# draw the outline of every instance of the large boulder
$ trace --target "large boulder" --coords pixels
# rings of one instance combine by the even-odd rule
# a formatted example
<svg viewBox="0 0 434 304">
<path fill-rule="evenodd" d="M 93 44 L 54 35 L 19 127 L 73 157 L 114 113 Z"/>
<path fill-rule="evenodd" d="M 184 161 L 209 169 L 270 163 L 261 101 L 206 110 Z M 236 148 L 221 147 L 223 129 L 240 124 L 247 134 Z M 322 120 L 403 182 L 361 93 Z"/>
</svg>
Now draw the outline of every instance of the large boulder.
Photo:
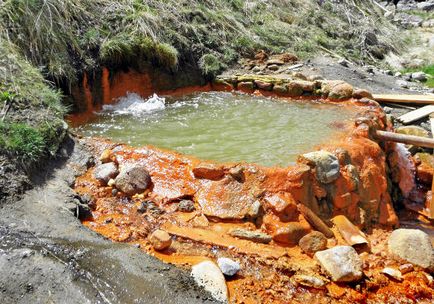
<svg viewBox="0 0 434 304">
<path fill-rule="evenodd" d="M 320 264 L 325 271 L 329 274 L 333 281 L 338 282 L 352 282 L 357 281 L 361 279 L 363 274 L 362 269 L 362 261 L 353 247 L 349 246 L 337 246 L 330 249 L 325 250 L 316 252 L 314 257 Z"/>
<path fill-rule="evenodd" d="M 98 166 L 94 169 L 93 174 L 94 178 L 101 182 L 105 183 L 106 184 L 108 183 L 110 179 L 114 178 L 119 172 L 117 166 L 112 162 L 108 163 L 105 163 Z"/>
<path fill-rule="evenodd" d="M 128 195 L 133 195 L 145 191 L 151 184 L 151 178 L 147 170 L 143 166 L 136 164 L 131 164 L 125 166 L 118 175 L 115 180 L 115 187 L 119 190 Z"/>
<path fill-rule="evenodd" d="M 299 157 L 299 162 L 308 164 L 307 165 L 315 167 L 316 171 L 316 175 L 318 180 L 323 183 L 326 184 L 330 183 L 336 180 L 340 175 L 340 169 L 339 162 L 337 157 L 331 153 L 326 151 L 321 150 L 304 154 Z"/>
<path fill-rule="evenodd" d="M 194 279 L 198 285 L 203 287 L 207 291 L 218 301 L 226 303 L 228 300 L 228 293 L 225 279 L 219 267 L 214 263 L 210 261 L 205 261 L 200 263 L 193 266 L 191 274 Z"/>
<path fill-rule="evenodd" d="M 397 229 L 391 233 L 388 242 L 388 247 L 389 251 L 395 258 L 404 260 L 411 263 L 430 270 L 434 269 L 434 251 L 428 234 L 418 229 Z"/>
</svg>

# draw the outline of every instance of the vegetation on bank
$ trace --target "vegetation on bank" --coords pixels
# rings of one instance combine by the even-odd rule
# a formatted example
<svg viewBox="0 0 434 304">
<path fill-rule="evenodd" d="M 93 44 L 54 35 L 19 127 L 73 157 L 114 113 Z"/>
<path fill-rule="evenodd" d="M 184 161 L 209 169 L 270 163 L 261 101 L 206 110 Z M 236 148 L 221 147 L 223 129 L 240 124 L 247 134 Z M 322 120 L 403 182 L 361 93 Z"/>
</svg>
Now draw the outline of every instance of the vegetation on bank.
<svg viewBox="0 0 434 304">
<path fill-rule="evenodd" d="M 434 64 L 429 64 L 431 65 L 426 65 L 421 67 L 415 68 L 408 68 L 401 71 L 404 74 L 409 73 L 420 72 L 424 72 L 428 77 L 427 81 L 425 83 L 426 86 L 432 88 L 434 88 Z"/>
</svg>

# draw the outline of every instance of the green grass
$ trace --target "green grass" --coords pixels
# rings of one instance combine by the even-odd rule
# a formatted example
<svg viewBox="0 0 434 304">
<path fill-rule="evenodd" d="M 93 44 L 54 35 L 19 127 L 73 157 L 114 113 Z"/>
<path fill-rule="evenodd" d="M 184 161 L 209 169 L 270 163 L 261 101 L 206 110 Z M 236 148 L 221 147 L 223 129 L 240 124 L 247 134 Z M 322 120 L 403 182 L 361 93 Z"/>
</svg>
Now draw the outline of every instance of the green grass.
<svg viewBox="0 0 434 304">
<path fill-rule="evenodd" d="M 27 161 L 30 163 L 35 161 L 43 155 L 45 151 L 46 143 L 42 135 L 38 130 L 23 123 L 2 123 L 0 125 L 0 149 L 5 151 L 17 157 L 22 160 Z"/>
</svg>

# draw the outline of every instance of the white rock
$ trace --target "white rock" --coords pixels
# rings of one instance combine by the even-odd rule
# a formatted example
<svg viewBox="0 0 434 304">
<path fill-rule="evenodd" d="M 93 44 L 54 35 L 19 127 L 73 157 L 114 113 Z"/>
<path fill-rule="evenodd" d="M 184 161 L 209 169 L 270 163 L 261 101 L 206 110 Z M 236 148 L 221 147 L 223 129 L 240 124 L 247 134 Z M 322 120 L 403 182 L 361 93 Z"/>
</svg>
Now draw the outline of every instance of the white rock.
<svg viewBox="0 0 434 304">
<path fill-rule="evenodd" d="M 217 261 L 219 268 L 220 268 L 224 275 L 231 276 L 235 275 L 240 269 L 240 265 L 239 263 L 228 258 L 226 258 L 222 257 L 224 258 L 219 258 Z"/>
<path fill-rule="evenodd" d="M 392 232 L 388 241 L 388 249 L 393 256 L 419 266 L 423 268 L 434 269 L 434 251 L 429 236 L 423 231 L 416 229 L 397 229 Z"/>
<path fill-rule="evenodd" d="M 351 282 L 359 280 L 363 276 L 362 269 L 362 262 L 360 258 L 354 248 L 350 246 L 337 246 L 323 251 L 319 251 L 315 253 L 315 258 L 335 282 Z"/>
<path fill-rule="evenodd" d="M 382 273 L 399 281 L 402 281 L 403 279 L 402 274 L 399 270 L 388 267 L 387 267 L 382 270 Z"/>
<path fill-rule="evenodd" d="M 416 73 L 412 73 L 411 78 L 415 80 L 417 80 L 423 82 L 427 80 L 427 75 L 423 72 L 414 72 Z"/>
<path fill-rule="evenodd" d="M 322 279 L 314 276 L 306 275 L 295 275 L 292 277 L 293 281 L 294 281 L 298 284 L 310 287 L 319 288 L 317 289 L 322 288 L 325 286 L 326 282 Z"/>
<path fill-rule="evenodd" d="M 226 303 L 228 300 L 228 292 L 225 279 L 223 275 L 218 266 L 214 263 L 210 261 L 205 261 L 200 263 L 193 266 L 191 274 L 194 279 L 198 285 L 203 287 L 207 291 L 217 300 Z"/>
</svg>

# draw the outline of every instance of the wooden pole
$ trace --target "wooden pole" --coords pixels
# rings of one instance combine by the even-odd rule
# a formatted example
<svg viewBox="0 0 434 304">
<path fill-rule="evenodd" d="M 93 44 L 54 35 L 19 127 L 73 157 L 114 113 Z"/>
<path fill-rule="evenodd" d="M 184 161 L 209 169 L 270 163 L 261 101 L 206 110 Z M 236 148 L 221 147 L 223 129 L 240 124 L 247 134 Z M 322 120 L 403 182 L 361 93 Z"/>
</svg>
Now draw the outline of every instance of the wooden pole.
<svg viewBox="0 0 434 304">
<path fill-rule="evenodd" d="M 417 146 L 429 148 L 434 148 L 434 139 L 432 138 L 427 138 L 416 136 L 401 134 L 391 132 L 376 130 L 373 135 L 377 139 L 381 141 L 389 141 L 402 143 Z"/>
<path fill-rule="evenodd" d="M 432 187 L 431 200 L 429 206 L 428 205 L 429 211 L 429 217 L 430 219 L 434 219 L 434 178 L 433 176 Z M 430 114 L 430 119 L 432 136 L 434 137 L 434 113 Z"/>
<path fill-rule="evenodd" d="M 396 103 L 413 104 L 434 105 L 434 95 L 408 95 L 388 94 L 373 94 L 373 99 L 380 103 L 389 103 L 391 102 Z"/>
</svg>

